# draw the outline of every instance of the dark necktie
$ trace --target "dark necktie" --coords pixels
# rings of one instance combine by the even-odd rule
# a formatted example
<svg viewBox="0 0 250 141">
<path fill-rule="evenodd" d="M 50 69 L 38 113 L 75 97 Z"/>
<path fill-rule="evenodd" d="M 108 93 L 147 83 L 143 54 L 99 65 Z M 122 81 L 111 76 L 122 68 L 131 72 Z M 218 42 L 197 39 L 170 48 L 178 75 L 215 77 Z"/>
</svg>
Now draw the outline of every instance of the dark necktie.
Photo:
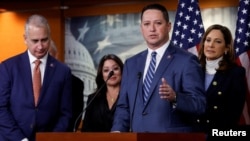
<svg viewBox="0 0 250 141">
<path fill-rule="evenodd" d="M 144 88 L 143 86 L 144 90 L 144 103 L 146 103 L 147 99 L 148 101 L 149 95 L 150 87 L 154 76 L 156 64 L 156 54 L 157 54 L 156 52 L 152 52 L 151 56 L 151 60 L 148 68 L 147 73 L 145 77 L 144 84 Z"/>
<path fill-rule="evenodd" d="M 33 70 L 33 88 L 34 96 L 35 106 L 37 106 L 38 99 L 40 94 L 41 84 L 41 73 L 40 68 L 39 66 L 41 62 L 40 60 L 36 60 L 35 62 L 34 60 L 35 66 Z"/>
</svg>

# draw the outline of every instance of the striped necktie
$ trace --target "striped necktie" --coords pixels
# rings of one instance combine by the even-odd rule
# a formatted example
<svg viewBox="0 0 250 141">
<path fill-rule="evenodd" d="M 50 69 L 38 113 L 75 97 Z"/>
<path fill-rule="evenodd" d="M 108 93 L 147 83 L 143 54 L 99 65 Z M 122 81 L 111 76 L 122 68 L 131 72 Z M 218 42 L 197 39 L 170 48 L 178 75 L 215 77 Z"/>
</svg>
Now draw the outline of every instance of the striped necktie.
<svg viewBox="0 0 250 141">
<path fill-rule="evenodd" d="M 148 68 L 147 73 L 144 80 L 144 88 L 143 86 L 144 94 L 144 103 L 146 103 L 149 97 L 149 93 L 151 84 L 154 76 L 156 64 L 156 57 L 157 53 L 155 51 L 153 52 L 152 52 L 151 56 L 151 60 Z"/>
</svg>

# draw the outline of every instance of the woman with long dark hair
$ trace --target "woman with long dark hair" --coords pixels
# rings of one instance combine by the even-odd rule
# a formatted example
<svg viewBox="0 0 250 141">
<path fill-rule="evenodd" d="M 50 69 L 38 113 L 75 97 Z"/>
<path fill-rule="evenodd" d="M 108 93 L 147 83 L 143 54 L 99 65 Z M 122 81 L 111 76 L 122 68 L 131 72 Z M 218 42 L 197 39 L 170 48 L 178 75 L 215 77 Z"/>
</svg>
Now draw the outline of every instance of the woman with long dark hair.
<svg viewBox="0 0 250 141">
<path fill-rule="evenodd" d="M 96 92 L 88 96 L 86 112 L 83 120 L 83 124 L 82 131 L 85 132 L 110 132 L 111 126 L 112 128 L 113 118 L 114 112 L 116 107 L 116 103 L 119 95 L 121 79 L 122 77 L 123 63 L 121 59 L 117 56 L 113 54 L 110 54 L 103 56 L 99 64 L 97 72 L 96 81 L 97 87 Z M 112 72 L 113 70 L 112 75 L 111 74 L 111 70 Z"/>
</svg>

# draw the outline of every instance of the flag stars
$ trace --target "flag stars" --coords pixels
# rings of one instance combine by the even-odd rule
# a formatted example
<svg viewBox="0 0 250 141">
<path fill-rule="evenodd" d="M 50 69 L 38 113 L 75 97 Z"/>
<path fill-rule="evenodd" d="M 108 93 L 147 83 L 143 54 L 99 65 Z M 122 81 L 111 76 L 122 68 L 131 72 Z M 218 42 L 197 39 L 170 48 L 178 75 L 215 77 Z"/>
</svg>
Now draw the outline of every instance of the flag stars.
<svg viewBox="0 0 250 141">
<path fill-rule="evenodd" d="M 181 39 L 184 39 L 185 38 L 185 34 L 182 34 L 181 37 Z"/>
<path fill-rule="evenodd" d="M 175 24 L 177 24 L 177 26 L 181 26 L 181 22 L 179 21 Z"/>
<path fill-rule="evenodd" d="M 80 40 L 83 41 L 85 37 L 85 35 L 89 29 L 88 24 L 88 22 L 86 22 L 82 28 L 78 29 L 79 33 L 80 33 L 78 38 L 77 39 L 79 42 Z"/>
<path fill-rule="evenodd" d="M 238 47 L 235 49 L 236 53 L 240 52 L 239 51 L 239 47 Z"/>
<path fill-rule="evenodd" d="M 238 38 L 236 39 L 237 43 L 240 43 L 241 39 L 240 41 L 240 38 Z"/>
<path fill-rule="evenodd" d="M 110 45 L 112 45 L 112 44 L 109 40 L 109 36 L 105 37 L 105 39 L 101 41 L 97 42 L 98 46 L 96 50 L 94 52 L 95 55 L 98 51 L 101 51 L 106 47 Z"/>
<path fill-rule="evenodd" d="M 200 29 L 203 29 L 203 24 L 201 24 L 199 25 Z"/>
<path fill-rule="evenodd" d="M 240 0 L 239 3 L 238 12 L 238 16 L 236 24 L 236 31 L 234 43 L 235 48 L 236 56 L 241 62 L 240 63 L 242 64 L 247 63 L 248 59 L 249 56 L 246 54 L 248 53 L 250 48 L 249 44 L 250 40 L 250 28 L 249 17 L 250 13 L 249 4 L 250 0 Z M 247 67 L 249 66 L 244 66 Z"/>
<path fill-rule="evenodd" d="M 189 25 L 184 24 L 183 26 L 183 30 L 186 30 L 188 26 Z"/>
<path fill-rule="evenodd" d="M 193 11 L 193 7 L 189 6 L 191 7 L 188 7 L 188 11 L 192 12 Z"/>
<path fill-rule="evenodd" d="M 244 34 L 247 36 L 245 37 L 250 37 L 250 33 L 248 32 Z"/>
<path fill-rule="evenodd" d="M 175 35 L 178 36 L 179 36 L 179 32 L 180 31 L 176 30 Z"/>
<path fill-rule="evenodd" d="M 183 12 L 180 12 L 179 15 L 181 18 L 183 16 Z"/>
<path fill-rule="evenodd" d="M 177 45 L 177 41 L 175 39 L 173 42 L 174 45 Z"/>
<path fill-rule="evenodd" d="M 245 22 L 245 19 L 242 19 L 241 17 L 240 22 L 242 24 L 246 23 Z"/>
<path fill-rule="evenodd" d="M 188 42 L 191 43 L 193 42 L 193 38 L 189 37 L 191 38 L 188 38 Z"/>
<path fill-rule="evenodd" d="M 180 46 L 178 47 L 185 49 L 189 49 L 197 46 L 204 32 L 203 23 L 202 24 L 201 14 L 199 11 L 199 6 L 197 0 L 187 0 L 184 2 L 181 0 L 179 0 L 179 4 L 177 10 L 175 24 L 172 34 L 173 34 L 172 42 L 173 42 L 178 45 Z M 189 50 L 193 53 L 197 51 L 195 51 L 193 52 L 193 49 Z"/>
<path fill-rule="evenodd" d="M 243 29 L 241 28 L 239 28 L 238 31 L 239 34 L 242 33 Z"/>
<path fill-rule="evenodd" d="M 248 42 L 246 41 L 244 41 L 244 45 L 247 46 L 248 46 Z"/>
<path fill-rule="evenodd" d="M 181 3 L 181 7 L 184 8 L 185 7 L 185 3 Z"/>
<path fill-rule="evenodd" d="M 247 6 L 249 4 L 249 0 L 245 0 L 244 2 Z"/>
<path fill-rule="evenodd" d="M 247 10 L 245 9 L 243 9 L 242 12 L 243 14 L 247 14 Z"/>
<path fill-rule="evenodd" d="M 195 13 L 196 13 L 196 16 L 200 15 L 200 13 L 197 9 Z"/>
<path fill-rule="evenodd" d="M 183 44 L 181 42 L 179 46 L 180 46 L 181 49 L 183 46 Z"/>
<path fill-rule="evenodd" d="M 185 18 L 187 22 L 188 21 L 190 20 L 190 16 L 187 15 Z"/>
<path fill-rule="evenodd" d="M 195 19 L 193 22 L 195 26 L 198 22 L 196 19 Z"/>
<path fill-rule="evenodd" d="M 194 34 L 195 34 L 196 30 L 193 28 L 189 31 Z"/>
<path fill-rule="evenodd" d="M 199 38 L 201 38 L 203 34 L 204 33 L 199 32 L 198 35 Z"/>
</svg>

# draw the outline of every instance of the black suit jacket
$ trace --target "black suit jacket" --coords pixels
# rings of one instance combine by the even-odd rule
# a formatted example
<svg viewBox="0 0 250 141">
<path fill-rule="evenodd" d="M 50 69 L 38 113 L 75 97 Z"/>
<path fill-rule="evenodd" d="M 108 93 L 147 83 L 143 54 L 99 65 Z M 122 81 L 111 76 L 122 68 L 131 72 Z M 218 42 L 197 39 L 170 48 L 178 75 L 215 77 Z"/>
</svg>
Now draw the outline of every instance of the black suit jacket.
<svg viewBox="0 0 250 141">
<path fill-rule="evenodd" d="M 73 131 L 75 130 L 73 129 L 78 127 L 81 120 L 81 117 L 80 119 L 76 119 L 79 117 L 83 110 L 84 101 L 83 100 L 84 83 L 81 79 L 77 77 L 72 74 L 72 109 L 73 107 L 72 112 L 72 118 L 70 122 L 69 129 L 68 131 Z"/>
<path fill-rule="evenodd" d="M 110 109 L 109 110 L 108 102 L 106 98 L 106 94 L 104 93 L 98 93 L 101 94 L 95 97 L 95 92 L 94 94 L 90 94 L 88 97 L 87 103 L 88 107 L 86 107 L 86 112 L 84 118 L 82 131 L 85 132 L 110 132 L 112 126 L 114 113 L 115 111 L 116 105 L 116 101 L 114 104 L 112 108 Z M 89 102 L 92 101 L 91 103 Z M 92 100 L 93 98 L 93 102 Z"/>
</svg>

